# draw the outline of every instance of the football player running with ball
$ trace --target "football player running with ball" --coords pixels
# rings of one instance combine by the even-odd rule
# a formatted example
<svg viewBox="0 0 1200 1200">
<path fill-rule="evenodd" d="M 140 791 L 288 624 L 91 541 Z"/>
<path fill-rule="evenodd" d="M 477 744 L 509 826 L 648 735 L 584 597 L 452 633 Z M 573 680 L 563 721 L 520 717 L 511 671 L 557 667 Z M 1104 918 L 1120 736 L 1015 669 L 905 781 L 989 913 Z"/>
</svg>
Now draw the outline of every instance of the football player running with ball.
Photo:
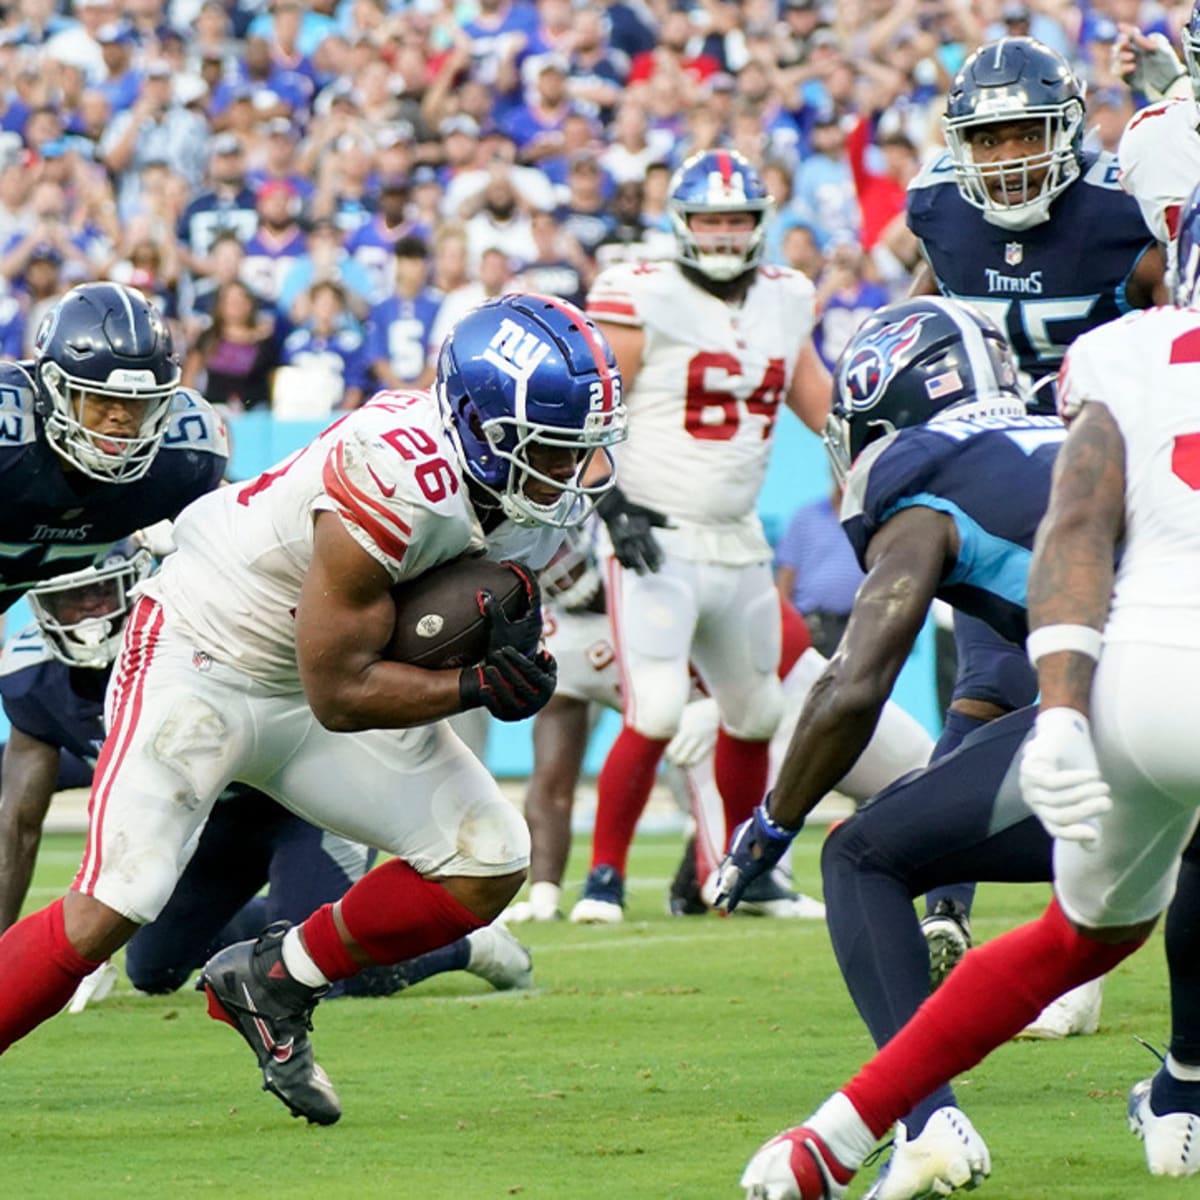
<svg viewBox="0 0 1200 1200">
<path fill-rule="evenodd" d="M 781 715 L 779 606 L 772 579 L 771 552 L 755 511 L 779 406 L 786 403 L 812 430 L 820 432 L 830 405 L 830 378 L 811 343 L 815 299 L 811 283 L 796 270 L 760 265 L 772 203 L 756 170 L 738 153 L 720 150 L 695 155 L 682 165 L 671 183 L 669 209 L 677 244 L 676 261 L 616 265 L 598 277 L 589 295 L 588 310 L 611 340 L 626 386 L 631 435 L 617 453 L 621 482 L 599 505 L 612 544 L 606 583 L 625 702 L 623 726 L 598 777 L 598 803 L 590 874 L 572 920 L 590 922 L 621 921 L 626 860 L 634 828 L 648 800 L 658 762 L 676 732 L 690 692 L 689 662 L 719 706 L 721 725 L 713 764 L 729 830 L 750 814 L 766 786 L 769 742 Z"/>
<path fill-rule="evenodd" d="M 510 623 L 485 594 L 480 601 L 490 618 L 488 652 L 479 667 L 430 671 L 384 658 L 396 620 L 393 594 L 434 566 L 475 550 L 540 569 L 556 548 L 564 526 L 584 517 L 604 487 L 585 484 L 585 471 L 623 435 L 625 416 L 615 359 L 600 333 L 575 307 L 554 298 L 510 294 L 462 317 L 441 349 L 434 393 L 385 391 L 329 428 L 307 447 L 246 485 L 223 489 L 189 507 L 175 526 L 178 549 L 148 583 L 129 620 L 107 700 L 109 736 L 96 770 L 85 858 L 68 896 L 11 927 L 0 941 L 0 1048 L 5 1048 L 59 1010 L 81 978 L 156 916 L 168 900 L 215 799 L 233 778 L 254 786 L 319 826 L 394 855 L 296 928 L 272 926 L 254 942 L 236 943 L 211 959 L 202 973 L 211 1015 L 233 1025 L 255 1051 L 265 1084 L 296 1115 L 327 1125 L 340 1118 L 340 1103 L 307 1038 L 313 1007 L 331 984 L 370 965 L 397 962 L 447 944 L 490 922 L 520 887 L 528 863 L 529 831 L 491 777 L 440 718 L 481 705 L 503 721 L 529 717 L 549 700 L 556 680 L 553 659 L 538 650 L 542 620 L 532 583 L 530 612 Z"/>
</svg>

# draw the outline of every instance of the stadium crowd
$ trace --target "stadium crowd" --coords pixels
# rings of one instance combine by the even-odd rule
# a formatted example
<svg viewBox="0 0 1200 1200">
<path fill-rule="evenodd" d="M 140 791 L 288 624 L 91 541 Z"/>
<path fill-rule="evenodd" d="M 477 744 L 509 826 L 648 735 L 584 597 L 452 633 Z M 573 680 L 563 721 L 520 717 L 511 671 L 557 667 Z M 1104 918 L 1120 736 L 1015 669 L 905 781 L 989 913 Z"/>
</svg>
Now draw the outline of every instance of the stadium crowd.
<svg viewBox="0 0 1200 1200">
<path fill-rule="evenodd" d="M 779 0 L 620 1 L 571 5 L 570 0 L 384 3 L 379 0 L 135 0 L 121 7 L 110 0 L 23 0 L 6 8 L 0 30 L 0 350 L 27 358 L 42 314 L 72 284 L 92 278 L 131 283 L 151 295 L 174 325 L 188 382 L 233 411 L 271 405 L 303 415 L 354 406 L 377 386 L 429 383 L 434 351 L 455 319 L 482 299 L 515 287 L 581 300 L 599 269 L 626 258 L 672 256 L 666 201 L 669 173 L 694 151 L 726 145 L 760 169 L 777 206 L 767 237 L 767 260 L 800 268 L 819 285 L 818 351 L 830 365 L 863 315 L 906 286 L 917 248 L 903 226 L 904 187 L 939 144 L 943 92 L 970 49 L 1000 33 L 1032 34 L 1065 54 L 1089 84 L 1088 138 L 1110 150 L 1138 99 L 1117 83 L 1110 59 L 1118 21 L 1176 35 L 1187 5 L 941 0 Z"/>
</svg>

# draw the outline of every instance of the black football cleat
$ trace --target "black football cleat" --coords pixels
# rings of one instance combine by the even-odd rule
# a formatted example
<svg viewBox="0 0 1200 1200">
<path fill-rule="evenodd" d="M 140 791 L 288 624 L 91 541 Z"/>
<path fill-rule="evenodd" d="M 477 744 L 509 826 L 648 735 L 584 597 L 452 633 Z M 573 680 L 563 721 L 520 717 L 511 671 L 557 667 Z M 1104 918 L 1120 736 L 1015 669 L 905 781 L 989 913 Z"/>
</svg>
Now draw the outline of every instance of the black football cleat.
<svg viewBox="0 0 1200 1200">
<path fill-rule="evenodd" d="M 275 1094 L 293 1115 L 321 1125 L 333 1125 L 341 1116 L 340 1100 L 323 1069 L 315 1062 L 309 1036 L 313 1008 L 329 988 L 311 988 L 296 982 L 287 972 L 282 959 L 282 941 L 290 923 L 276 921 L 254 941 L 243 941 L 227 947 L 212 957 L 202 969 L 201 983 L 208 997 L 208 1014 L 236 1028 L 254 1052 L 263 1074 L 263 1088 Z"/>
</svg>

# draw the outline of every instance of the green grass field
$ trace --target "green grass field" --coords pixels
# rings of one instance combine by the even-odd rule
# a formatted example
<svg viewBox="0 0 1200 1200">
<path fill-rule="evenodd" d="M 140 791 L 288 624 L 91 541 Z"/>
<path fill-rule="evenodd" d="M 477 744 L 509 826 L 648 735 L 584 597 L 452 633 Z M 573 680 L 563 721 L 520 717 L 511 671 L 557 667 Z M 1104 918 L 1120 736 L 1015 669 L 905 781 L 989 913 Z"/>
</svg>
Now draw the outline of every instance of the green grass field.
<svg viewBox="0 0 1200 1200">
<path fill-rule="evenodd" d="M 663 902 L 680 844 L 672 837 L 640 839 L 631 858 L 628 921 L 618 928 L 524 927 L 519 932 L 535 953 L 536 992 L 505 996 L 467 975 L 442 976 L 391 999 L 332 1001 L 317 1010 L 316 1050 L 343 1097 L 344 1117 L 329 1130 L 304 1126 L 259 1087 L 253 1056 L 230 1029 L 206 1018 L 200 993 L 141 998 L 123 980 L 113 997 L 78 1016 L 60 1015 L 10 1052 L 0 1066 L 0 1198 L 110 1197 L 402 1197 L 414 1200 L 733 1200 L 743 1162 L 765 1137 L 801 1119 L 869 1054 L 869 1042 L 840 981 L 823 925 L 753 919 L 667 918 Z M 980 1194 L 999 1200 L 1125 1200 L 1180 1193 L 1179 1186 L 1147 1176 L 1140 1146 L 1124 1125 L 1125 1091 L 1156 1064 L 1131 1035 L 1160 1040 L 1168 1025 L 1160 939 L 1109 978 L 1100 1035 L 1064 1043 L 1010 1044 L 959 1085 L 959 1098 L 992 1148 L 993 1176 Z M 1041 911 L 1045 887 L 982 888 L 975 925 L 983 939 Z M 31 903 L 39 906 L 61 892 L 77 864 L 82 839 L 55 835 L 44 846 Z M 798 841 L 797 874 L 815 887 L 819 832 Z M 575 847 L 572 898 L 587 852 Z M 850 1192 L 857 1198 L 871 1180 L 866 1171 Z"/>
</svg>

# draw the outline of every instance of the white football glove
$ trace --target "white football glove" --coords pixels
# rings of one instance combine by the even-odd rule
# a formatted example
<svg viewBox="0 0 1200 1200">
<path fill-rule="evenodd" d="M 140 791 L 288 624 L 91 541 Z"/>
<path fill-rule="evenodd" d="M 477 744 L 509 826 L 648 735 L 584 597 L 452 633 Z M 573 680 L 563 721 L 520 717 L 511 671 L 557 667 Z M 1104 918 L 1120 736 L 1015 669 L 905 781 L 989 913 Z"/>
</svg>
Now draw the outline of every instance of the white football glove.
<svg viewBox="0 0 1200 1200">
<path fill-rule="evenodd" d="M 714 748 L 719 726 L 719 715 L 716 700 L 709 698 L 702 698 L 686 705 L 681 716 L 679 729 L 665 749 L 665 756 L 668 762 L 680 768 L 692 767 L 704 759 Z"/>
<path fill-rule="evenodd" d="M 1057 707 L 1041 711 L 1037 716 L 1033 736 L 1025 744 L 1021 760 L 1019 778 L 1023 799 L 1053 837 L 1077 842 L 1087 848 L 1094 847 L 1099 836 L 1094 819 L 1110 811 L 1112 804 L 1110 790 L 1100 775 L 1087 717 L 1072 708 Z"/>
</svg>

